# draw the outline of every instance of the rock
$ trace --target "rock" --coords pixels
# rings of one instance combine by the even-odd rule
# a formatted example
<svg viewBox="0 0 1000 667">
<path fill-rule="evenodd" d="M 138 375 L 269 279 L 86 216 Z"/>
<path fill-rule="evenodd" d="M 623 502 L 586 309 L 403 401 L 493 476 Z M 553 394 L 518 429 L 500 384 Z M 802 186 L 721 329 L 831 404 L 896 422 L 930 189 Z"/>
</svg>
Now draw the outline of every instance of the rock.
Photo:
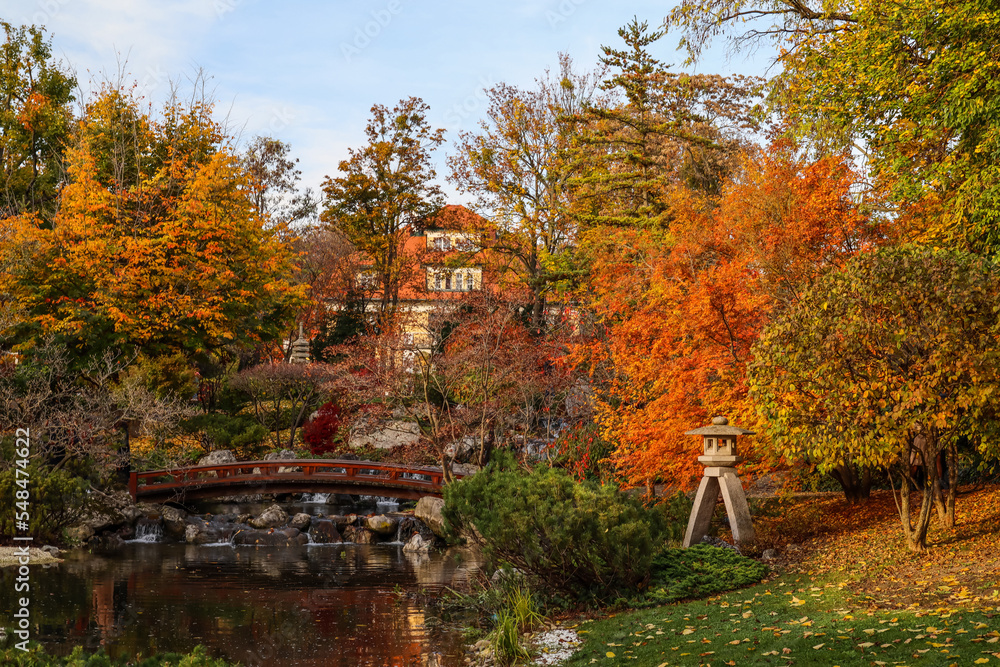
<svg viewBox="0 0 1000 667">
<path fill-rule="evenodd" d="M 732 550 L 742 555 L 738 547 L 727 542 L 717 537 L 706 535 L 702 538 L 701 543 L 721 548 Z"/>
<path fill-rule="evenodd" d="M 201 527 L 195 524 L 188 524 L 185 529 L 185 542 L 192 544 L 196 543 L 197 538 L 201 535 L 202 531 Z"/>
<path fill-rule="evenodd" d="M 88 526 L 96 533 L 109 528 L 120 524 L 124 521 L 124 517 L 114 515 L 107 513 L 96 513 L 89 516 L 83 523 Z"/>
<path fill-rule="evenodd" d="M 278 452 L 271 452 L 264 457 L 264 461 L 280 460 L 278 461 L 295 460 L 298 458 L 295 450 L 283 449 Z M 278 473 L 295 472 L 301 472 L 301 467 L 278 467 Z"/>
<path fill-rule="evenodd" d="M 164 532 L 168 536 L 177 540 L 181 540 L 185 538 L 186 522 L 186 512 L 173 507 L 164 506 L 161 511 L 161 516 Z"/>
<path fill-rule="evenodd" d="M 289 537 L 285 534 L 279 531 L 269 530 L 241 530 L 234 534 L 233 541 L 234 545 L 253 546 L 285 546 L 289 545 Z"/>
<path fill-rule="evenodd" d="M 275 504 L 268 508 L 257 517 L 252 519 L 248 522 L 252 527 L 260 529 L 267 528 L 272 528 L 285 525 L 288 521 L 288 515 L 279 505 Z"/>
<path fill-rule="evenodd" d="M 443 516 L 444 500 L 433 496 L 426 496 L 419 499 L 414 512 L 414 516 L 425 523 L 436 536 L 443 538 L 445 537 L 445 521 Z"/>
<path fill-rule="evenodd" d="M 218 465 L 238 462 L 233 452 L 229 450 L 221 449 L 211 451 L 209 454 L 198 460 L 197 465 Z M 206 477 L 219 477 L 215 471 L 204 473 Z"/>
<path fill-rule="evenodd" d="M 369 516 L 365 522 L 368 529 L 381 537 L 395 537 L 399 523 L 399 517 L 391 517 L 384 515 Z"/>
<path fill-rule="evenodd" d="M 252 514 L 241 514 L 237 516 L 235 522 L 239 524 L 249 524 L 249 521 L 253 518 Z"/>
<path fill-rule="evenodd" d="M 230 463 L 236 463 L 237 459 L 232 451 L 223 449 L 211 451 L 209 454 L 201 458 L 197 463 L 197 465 L 218 465 Z"/>
<path fill-rule="evenodd" d="M 421 521 L 413 517 L 404 517 L 400 519 L 397 531 L 398 539 L 405 543 L 415 534 L 419 534 L 428 542 L 433 542 L 435 537 L 432 531 Z"/>
<path fill-rule="evenodd" d="M 347 526 L 343 531 L 343 541 L 358 544 L 370 544 L 375 541 L 374 534 L 364 527 L 360 526 Z"/>
<path fill-rule="evenodd" d="M 357 514 L 351 514 L 349 515 L 332 515 L 328 518 L 335 523 L 338 530 L 343 533 L 346 527 L 353 525 L 357 522 Z"/>
<path fill-rule="evenodd" d="M 312 518 L 309 514 L 303 513 L 297 513 L 290 519 L 289 525 L 303 532 L 308 530 L 312 520 Z"/>
<path fill-rule="evenodd" d="M 776 549 L 770 548 L 772 549 L 765 549 L 761 555 L 762 560 L 775 560 L 778 555 Z"/>
<path fill-rule="evenodd" d="M 454 461 L 462 462 L 466 462 L 470 459 L 472 455 L 477 453 L 478 449 L 478 443 L 476 438 L 471 436 L 465 436 L 460 440 L 454 441 L 446 445 L 444 449 L 444 454 Z"/>
<path fill-rule="evenodd" d="M 419 533 L 414 533 L 409 539 L 403 547 L 403 553 L 425 553 L 429 551 L 432 545 L 432 541 L 425 540 Z"/>
<path fill-rule="evenodd" d="M 367 434 L 352 433 L 348 445 L 355 448 L 369 446 L 379 449 L 390 449 L 402 446 L 414 444 L 420 440 L 420 426 L 414 422 L 406 421 L 393 421 L 388 423 L 386 427 Z"/>
<path fill-rule="evenodd" d="M 335 523 L 326 519 L 312 521 L 309 533 L 314 543 L 324 544 L 339 543 L 343 541 Z"/>
<path fill-rule="evenodd" d="M 60 550 L 56 547 L 51 545 L 45 545 L 41 547 L 41 551 L 48 553 L 52 556 L 58 558 L 60 554 Z"/>
<path fill-rule="evenodd" d="M 456 463 L 451 466 L 453 474 L 465 477 L 470 476 L 481 471 L 481 467 L 470 463 Z"/>
<path fill-rule="evenodd" d="M 65 532 L 66 538 L 71 542 L 83 544 L 92 537 L 94 536 L 94 531 L 89 525 L 83 524 L 81 525 L 73 526 L 66 529 Z"/>
</svg>

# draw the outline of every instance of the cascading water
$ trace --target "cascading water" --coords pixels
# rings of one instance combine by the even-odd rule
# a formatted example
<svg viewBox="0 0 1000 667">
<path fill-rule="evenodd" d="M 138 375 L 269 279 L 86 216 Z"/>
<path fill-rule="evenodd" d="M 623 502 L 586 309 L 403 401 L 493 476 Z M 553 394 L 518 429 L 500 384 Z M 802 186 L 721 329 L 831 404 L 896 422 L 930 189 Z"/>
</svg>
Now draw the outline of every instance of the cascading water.
<svg viewBox="0 0 1000 667">
<path fill-rule="evenodd" d="M 161 541 L 163 536 L 162 526 L 158 523 L 150 522 L 140 522 L 136 524 L 135 533 L 135 537 L 127 542 L 138 543 L 156 543 Z"/>
<path fill-rule="evenodd" d="M 303 493 L 301 503 L 306 504 L 329 504 L 331 494 L 327 493 Z"/>
</svg>

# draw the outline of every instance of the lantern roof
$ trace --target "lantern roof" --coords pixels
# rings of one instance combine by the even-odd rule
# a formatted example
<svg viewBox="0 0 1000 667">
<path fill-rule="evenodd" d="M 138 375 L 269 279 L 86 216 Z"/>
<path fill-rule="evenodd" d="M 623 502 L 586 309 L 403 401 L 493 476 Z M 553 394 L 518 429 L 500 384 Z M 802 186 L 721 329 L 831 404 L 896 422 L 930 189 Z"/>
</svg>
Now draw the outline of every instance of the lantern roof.
<svg viewBox="0 0 1000 667">
<path fill-rule="evenodd" d="M 755 432 L 729 425 L 728 418 L 721 416 L 717 416 L 712 419 L 712 424 L 685 432 L 685 435 L 716 436 L 725 436 L 754 435 Z"/>
</svg>

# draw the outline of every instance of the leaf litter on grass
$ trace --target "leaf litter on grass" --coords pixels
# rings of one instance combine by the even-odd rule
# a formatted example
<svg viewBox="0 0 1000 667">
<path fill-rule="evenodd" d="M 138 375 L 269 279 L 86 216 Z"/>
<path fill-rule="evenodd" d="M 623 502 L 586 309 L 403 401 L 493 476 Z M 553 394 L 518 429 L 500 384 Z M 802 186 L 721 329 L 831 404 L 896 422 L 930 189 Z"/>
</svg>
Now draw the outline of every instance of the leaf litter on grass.
<svg viewBox="0 0 1000 667">
<path fill-rule="evenodd" d="M 997 593 L 1000 558 L 1000 489 L 992 487 L 960 497 L 957 528 L 949 533 L 936 528 L 927 553 L 913 555 L 905 547 L 890 495 L 875 494 L 870 505 L 857 508 L 832 497 L 809 500 L 821 504 L 830 529 L 804 543 L 796 558 L 785 560 L 786 570 L 776 578 L 743 590 L 702 600 L 624 614 L 592 624 L 588 642 L 569 664 L 696 665 L 726 664 L 823 665 L 1000 665 L 1000 598 Z M 632 641 L 617 641 L 614 660 L 595 650 L 590 641 L 599 641 L 609 629 Z"/>
</svg>

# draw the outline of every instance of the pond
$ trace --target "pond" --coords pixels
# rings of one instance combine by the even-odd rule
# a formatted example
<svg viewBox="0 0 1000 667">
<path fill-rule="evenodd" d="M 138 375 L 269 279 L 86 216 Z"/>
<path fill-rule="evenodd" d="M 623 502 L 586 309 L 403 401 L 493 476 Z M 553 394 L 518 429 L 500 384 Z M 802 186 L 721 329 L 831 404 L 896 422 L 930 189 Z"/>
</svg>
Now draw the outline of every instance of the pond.
<svg viewBox="0 0 1000 667">
<path fill-rule="evenodd" d="M 478 572 L 479 558 L 470 551 L 456 549 L 428 554 L 403 553 L 401 544 L 346 544 L 293 547 L 248 547 L 132 542 L 111 553 L 69 552 L 61 565 L 32 569 L 32 639 L 42 642 L 50 652 L 64 654 L 78 644 L 93 652 L 103 646 L 115 657 L 168 651 L 185 652 L 202 643 L 211 655 L 251 665 L 374 667 L 403 666 L 450 667 L 464 664 L 463 641 L 459 629 L 439 625 L 429 613 L 429 602 L 446 587 L 462 587 Z M 0 570 L 0 599 L 8 610 L 12 608 L 14 569 Z M 288 511 L 339 513 L 346 509 L 310 504 L 285 506 Z M 255 507 L 241 505 L 245 512 Z"/>
</svg>

